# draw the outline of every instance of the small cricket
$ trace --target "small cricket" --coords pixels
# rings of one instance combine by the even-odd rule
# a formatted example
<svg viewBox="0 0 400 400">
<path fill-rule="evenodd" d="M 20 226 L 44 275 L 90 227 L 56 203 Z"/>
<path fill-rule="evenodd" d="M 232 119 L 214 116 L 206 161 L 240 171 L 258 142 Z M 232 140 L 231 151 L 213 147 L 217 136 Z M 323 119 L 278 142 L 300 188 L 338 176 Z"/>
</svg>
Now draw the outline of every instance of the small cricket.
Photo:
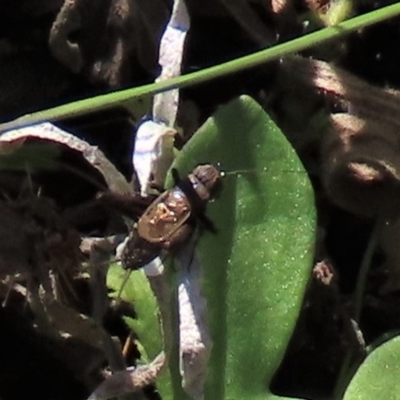
<svg viewBox="0 0 400 400">
<path fill-rule="evenodd" d="M 129 234 L 128 239 L 120 257 L 122 265 L 126 270 L 136 270 L 149 263 L 163 252 L 173 252 L 178 250 L 190 237 L 197 225 L 212 233 L 218 232 L 213 223 L 205 214 L 208 202 L 213 199 L 221 187 L 223 176 L 247 174 L 252 172 L 248 170 L 240 170 L 224 172 L 212 164 L 201 164 L 196 166 L 190 174 L 182 178 L 176 169 L 171 170 L 175 185 L 170 189 L 163 191 L 157 196 L 153 195 L 145 198 L 138 195 L 128 198 L 120 198 L 111 193 L 107 193 L 101 197 L 124 214 L 137 221 L 137 225 Z M 284 171 L 288 172 L 299 172 L 297 171 Z"/>
<path fill-rule="evenodd" d="M 203 164 L 196 167 L 188 176 L 181 178 L 176 169 L 172 170 L 174 181 L 174 187 L 160 194 L 147 208 L 139 218 L 136 231 L 131 232 L 125 249 L 122 255 L 122 263 L 126 269 L 137 269 L 143 266 L 159 255 L 162 250 L 174 251 L 187 241 L 194 230 L 198 221 L 208 231 L 215 233 L 216 229 L 211 221 L 204 214 L 208 202 L 214 195 L 221 183 L 222 174 L 216 167 L 210 164 Z"/>
</svg>

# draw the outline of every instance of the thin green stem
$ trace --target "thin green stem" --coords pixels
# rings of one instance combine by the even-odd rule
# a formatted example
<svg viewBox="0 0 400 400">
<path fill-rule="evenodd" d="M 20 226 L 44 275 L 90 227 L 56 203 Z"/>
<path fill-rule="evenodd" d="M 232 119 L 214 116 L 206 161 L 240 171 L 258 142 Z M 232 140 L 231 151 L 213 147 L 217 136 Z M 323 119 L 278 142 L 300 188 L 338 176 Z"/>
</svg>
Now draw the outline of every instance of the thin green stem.
<svg viewBox="0 0 400 400">
<path fill-rule="evenodd" d="M 355 308 L 353 318 L 359 324 L 361 316 L 366 283 L 368 272 L 370 268 L 373 255 L 383 226 L 386 222 L 386 219 L 382 217 L 378 217 L 370 236 L 367 248 L 364 254 L 358 275 L 354 299 Z M 334 400 L 338 400 L 342 399 L 346 388 L 356 368 L 357 359 L 355 359 L 355 354 L 353 349 L 349 348 L 346 353 L 336 385 L 333 397 Z"/>
<path fill-rule="evenodd" d="M 214 79 L 248 69 L 260 65 L 288 54 L 294 53 L 316 45 L 348 34 L 354 31 L 390 18 L 400 14 L 400 3 L 394 4 L 348 20 L 341 23 L 336 26 L 322 29 L 295 39 L 249 55 L 218 65 L 168 80 L 106 94 L 26 115 L 9 122 L 0 125 L 0 132 L 44 121 L 52 121 L 69 117 L 74 117 L 96 111 L 100 111 L 112 107 L 122 105 L 131 99 L 147 96 L 177 88 L 181 88 L 202 83 Z"/>
<path fill-rule="evenodd" d="M 343 397 L 346 388 L 350 380 L 350 373 L 352 364 L 351 362 L 354 355 L 352 350 L 347 350 L 340 371 L 336 384 L 332 398 L 334 400 L 341 400 Z"/>
</svg>

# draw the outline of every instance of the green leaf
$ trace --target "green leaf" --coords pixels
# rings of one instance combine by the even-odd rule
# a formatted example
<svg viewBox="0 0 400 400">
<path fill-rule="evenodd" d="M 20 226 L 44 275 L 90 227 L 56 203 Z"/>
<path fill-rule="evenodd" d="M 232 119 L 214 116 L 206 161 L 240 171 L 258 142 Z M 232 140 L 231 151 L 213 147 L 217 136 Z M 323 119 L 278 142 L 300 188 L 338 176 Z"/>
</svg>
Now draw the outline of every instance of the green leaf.
<svg viewBox="0 0 400 400">
<path fill-rule="evenodd" d="M 400 336 L 397 336 L 378 347 L 366 358 L 357 371 L 346 391 L 344 396 L 344 400 L 375 400 L 379 399 L 392 400 L 400 400 L 400 380 L 399 382 L 400 366 L 399 358 L 400 352 Z"/>
<path fill-rule="evenodd" d="M 139 347 L 146 353 L 141 355 L 144 361 L 152 361 L 163 349 L 163 341 L 159 317 L 159 310 L 157 302 L 143 269 L 132 272 L 121 293 L 121 299 L 133 304 L 137 317 L 136 319 L 126 318 L 125 320 L 130 327 L 139 338 Z M 109 269 L 107 277 L 107 285 L 115 291 L 115 295 L 118 293 L 124 280 L 126 272 L 119 265 L 113 264 Z M 157 386 L 158 390 L 164 399 L 172 399 L 171 379 L 169 374 L 169 370 L 166 367 L 161 373 L 157 381 Z"/>
<path fill-rule="evenodd" d="M 269 392 L 268 387 L 282 359 L 297 320 L 312 264 L 316 226 L 313 191 L 307 175 L 294 150 L 274 123 L 258 104 L 249 97 L 244 96 L 220 108 L 215 115 L 206 122 L 183 149 L 173 165 L 183 174 L 188 173 L 199 163 L 212 163 L 220 166 L 224 173 L 222 194 L 208 205 L 207 214 L 218 230 L 217 234 L 203 233 L 196 249 L 204 270 L 203 290 L 208 306 L 208 322 L 213 343 L 205 394 L 205 400 L 271 399 L 276 397 Z"/>
<path fill-rule="evenodd" d="M 135 311 L 137 315 L 137 319 L 127 318 L 126 321 L 129 321 L 129 325 L 138 336 L 147 353 L 150 358 L 154 358 L 162 349 L 162 339 L 159 321 L 157 301 L 153 293 L 143 270 L 132 271 L 121 293 L 121 299 L 130 303 L 134 306 Z M 126 271 L 116 264 L 110 266 L 107 278 L 107 285 L 115 291 L 114 295 L 117 295 L 125 277 Z"/>
</svg>

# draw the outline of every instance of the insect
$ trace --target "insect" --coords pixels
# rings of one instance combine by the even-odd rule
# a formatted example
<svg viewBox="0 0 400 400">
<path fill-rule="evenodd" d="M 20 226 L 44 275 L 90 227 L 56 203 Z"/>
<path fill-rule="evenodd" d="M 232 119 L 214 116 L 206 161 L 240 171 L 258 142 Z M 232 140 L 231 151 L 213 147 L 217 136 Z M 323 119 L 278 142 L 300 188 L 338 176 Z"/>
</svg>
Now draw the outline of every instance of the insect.
<svg viewBox="0 0 400 400">
<path fill-rule="evenodd" d="M 217 168 L 209 164 L 198 166 L 186 177 L 181 180 L 176 170 L 173 170 L 173 175 L 175 182 L 175 186 L 171 189 L 166 191 L 154 200 L 139 219 L 138 224 L 138 232 L 139 236 L 151 243 L 157 244 L 164 248 L 171 248 L 185 241 L 190 234 L 193 228 L 193 224 L 198 217 L 207 229 L 215 231 L 212 222 L 205 217 L 204 212 L 208 201 L 212 196 L 220 182 L 221 175 Z"/>
<path fill-rule="evenodd" d="M 207 203 L 214 195 L 221 182 L 221 172 L 211 164 L 198 165 L 187 177 L 181 179 L 176 169 L 172 171 L 175 183 L 174 187 L 160 194 L 147 208 L 138 220 L 137 229 L 131 232 L 127 243 L 122 255 L 122 263 L 126 269 L 137 269 L 149 262 L 160 254 L 162 250 L 173 251 L 187 241 L 199 220 L 204 228 L 212 232 L 216 232 L 214 225 L 204 214 Z"/>
<path fill-rule="evenodd" d="M 131 232 L 124 248 L 121 253 L 122 264 L 125 269 L 132 270 L 142 267 L 164 252 L 176 251 L 181 245 L 187 241 L 197 224 L 211 232 L 216 232 L 214 225 L 204 214 L 208 201 L 214 197 L 222 181 L 222 177 L 246 175 L 252 176 L 254 172 L 250 170 L 237 170 L 224 173 L 211 164 L 199 165 L 187 176 L 181 179 L 176 169 L 172 171 L 175 184 L 173 188 L 163 192 L 157 197 L 147 198 L 133 197 L 127 200 L 123 212 L 127 214 L 126 210 L 130 209 L 130 215 L 134 214 L 138 224 Z M 129 204 L 136 205 L 135 211 Z M 291 170 L 284 172 L 299 173 Z"/>
</svg>

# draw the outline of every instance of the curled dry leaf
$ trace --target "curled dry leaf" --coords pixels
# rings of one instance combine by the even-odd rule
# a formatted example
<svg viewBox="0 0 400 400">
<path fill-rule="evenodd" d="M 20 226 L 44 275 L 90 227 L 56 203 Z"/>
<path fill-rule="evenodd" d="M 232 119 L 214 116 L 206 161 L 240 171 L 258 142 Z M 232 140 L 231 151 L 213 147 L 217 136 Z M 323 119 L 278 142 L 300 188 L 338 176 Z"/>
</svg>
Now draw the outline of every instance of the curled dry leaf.
<svg viewBox="0 0 400 400">
<path fill-rule="evenodd" d="M 66 0 L 62 6 L 51 29 L 49 39 L 49 46 L 55 58 L 64 63 L 72 72 L 76 73 L 80 72 L 83 66 L 83 60 L 81 52 L 77 43 L 71 41 L 68 37 L 71 32 L 79 29 L 81 24 L 80 17 L 78 10 L 74 7 L 76 2 L 75 0 Z"/>
<path fill-rule="evenodd" d="M 324 163 L 324 183 L 329 194 L 334 201 L 343 207 L 355 213 L 370 216 L 384 215 L 390 217 L 396 216 L 400 211 L 400 162 L 399 157 L 400 145 L 397 133 L 392 126 L 376 121 L 364 120 L 348 114 L 336 114 L 331 116 L 333 126 L 324 139 L 322 151 Z"/>
<path fill-rule="evenodd" d="M 11 149 L 15 150 L 18 146 L 22 146 L 26 140 L 31 139 L 43 140 L 44 144 L 46 141 L 55 143 L 61 146 L 65 146 L 71 150 L 79 152 L 89 164 L 101 173 L 109 189 L 114 192 L 122 194 L 133 193 L 133 189 L 124 177 L 96 146 L 92 146 L 83 140 L 58 128 L 49 122 L 40 124 L 6 132 L 0 136 L 0 153 Z"/>
<path fill-rule="evenodd" d="M 367 119 L 392 124 L 400 128 L 400 123 L 397 117 L 397 113 L 400 108 L 400 93 L 392 90 L 386 90 L 372 85 L 343 69 L 319 60 L 308 59 L 298 56 L 291 56 L 284 58 L 280 66 L 280 73 L 286 76 L 292 76 L 299 82 L 313 87 L 324 94 L 329 100 L 342 102 L 346 107 L 349 113 L 363 119 Z"/>
<path fill-rule="evenodd" d="M 343 109 L 341 113 L 331 115 L 331 125 L 327 132 L 322 132 L 322 145 L 321 154 L 323 181 L 330 198 L 339 205 L 349 211 L 369 217 L 374 217 L 382 213 L 387 217 L 396 217 L 400 210 L 400 164 L 398 156 L 400 149 L 400 143 L 398 133 L 400 126 L 397 116 L 400 109 L 400 97 L 398 92 L 386 90 L 372 85 L 344 70 L 322 61 L 307 59 L 300 57 L 288 57 L 283 60 L 281 74 L 293 76 L 298 82 L 315 88 L 324 94 L 329 101 L 340 104 Z"/>
<path fill-rule="evenodd" d="M 153 362 L 148 365 L 143 366 L 139 366 L 132 370 L 128 370 L 116 372 L 108 378 L 89 396 L 88 400 L 103 400 L 123 395 L 127 393 L 137 392 L 139 390 L 155 382 L 161 370 L 165 365 L 165 358 L 164 353 L 162 353 L 154 359 Z"/>
<path fill-rule="evenodd" d="M 163 0 L 146 1 L 130 0 L 113 0 L 106 2 L 92 2 L 72 0 L 65 0 L 63 5 L 55 19 L 49 35 L 49 47 L 55 58 L 75 73 L 80 73 L 87 76 L 90 80 L 102 85 L 106 84 L 110 87 L 120 87 L 129 83 L 136 71 L 141 73 L 139 66 L 153 75 L 157 68 L 157 48 L 160 32 L 168 16 L 168 10 Z M 70 40 L 73 34 L 74 41 Z"/>
</svg>

